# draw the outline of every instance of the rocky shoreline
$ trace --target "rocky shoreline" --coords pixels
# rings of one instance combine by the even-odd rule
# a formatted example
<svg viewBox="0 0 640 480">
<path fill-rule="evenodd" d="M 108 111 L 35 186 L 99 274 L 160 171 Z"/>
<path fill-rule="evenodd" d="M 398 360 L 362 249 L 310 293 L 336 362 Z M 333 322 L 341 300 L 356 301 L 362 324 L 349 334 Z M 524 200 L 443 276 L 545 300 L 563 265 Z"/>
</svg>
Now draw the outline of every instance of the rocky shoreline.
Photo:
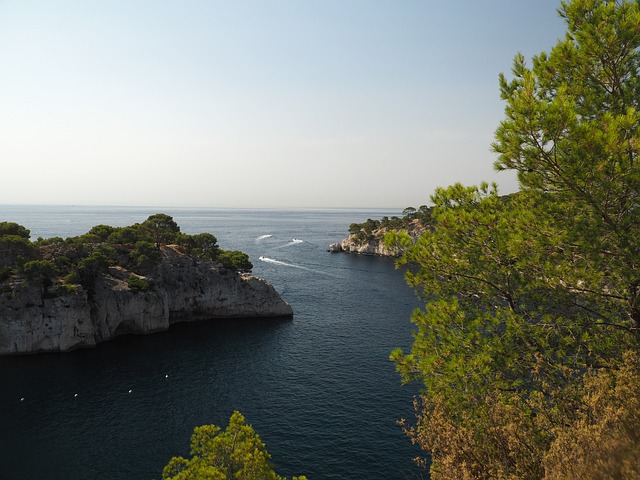
<svg viewBox="0 0 640 480">
<path fill-rule="evenodd" d="M 384 244 L 384 236 L 392 229 L 382 228 L 373 231 L 364 241 L 361 236 L 357 234 L 351 234 L 340 242 L 329 245 L 328 252 L 333 253 L 346 253 L 364 255 L 391 257 L 399 257 L 404 253 L 405 249 L 398 247 L 390 247 Z M 414 243 L 427 228 L 418 225 L 411 229 L 404 229 L 412 238 Z"/>
<path fill-rule="evenodd" d="M 368 241 L 362 242 L 357 239 L 355 235 L 351 235 L 338 243 L 330 244 L 328 251 L 331 253 L 348 253 L 364 255 L 395 257 L 399 256 L 402 253 L 396 249 L 391 249 L 384 245 L 383 237 L 377 237 Z"/>
<path fill-rule="evenodd" d="M 0 355 L 46 352 L 62 352 L 94 346 L 122 334 L 145 334 L 167 330 L 172 323 L 209 319 L 243 317 L 289 317 L 293 315 L 292 307 L 285 302 L 271 284 L 253 275 L 237 273 L 212 260 L 198 259 L 183 253 L 176 246 L 166 245 L 161 248 L 162 258 L 152 271 L 143 277 L 119 266 L 110 267 L 107 273 L 100 274 L 91 288 L 78 286 L 61 293 L 22 281 L 6 283 L 0 294 Z M 133 275 L 142 279 L 149 287 L 144 289 L 134 288 L 130 280 Z"/>
</svg>

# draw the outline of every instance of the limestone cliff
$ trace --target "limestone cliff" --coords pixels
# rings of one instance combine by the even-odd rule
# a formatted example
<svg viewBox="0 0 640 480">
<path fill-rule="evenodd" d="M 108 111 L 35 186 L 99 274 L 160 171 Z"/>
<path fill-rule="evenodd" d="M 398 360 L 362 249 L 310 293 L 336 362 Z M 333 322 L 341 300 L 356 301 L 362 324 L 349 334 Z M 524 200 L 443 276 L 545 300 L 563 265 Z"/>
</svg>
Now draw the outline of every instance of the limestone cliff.
<svg viewBox="0 0 640 480">
<path fill-rule="evenodd" d="M 329 251 L 333 253 L 339 252 L 352 253 L 366 255 L 393 256 L 392 257 L 398 256 L 400 252 L 395 249 L 390 249 L 384 245 L 384 234 L 363 241 L 355 235 L 350 235 L 339 243 L 330 245 Z"/>
<path fill-rule="evenodd" d="M 363 235 L 364 231 L 356 234 L 351 234 L 341 242 L 329 245 L 329 252 L 334 253 L 342 252 L 366 255 L 373 255 L 395 257 L 400 256 L 404 250 L 397 248 L 389 248 L 384 243 L 385 234 L 393 229 L 383 227 L 374 230 L 367 234 Z M 412 237 L 414 242 L 425 232 L 427 227 L 425 227 L 419 222 L 414 222 L 406 225 L 402 230 L 406 232 Z"/>
<path fill-rule="evenodd" d="M 172 323 L 213 318 L 291 316 L 294 312 L 270 284 L 254 276 L 237 274 L 212 261 L 194 259 L 169 245 L 162 248 L 162 260 L 144 279 L 151 286 L 145 290 L 131 289 L 128 280 L 132 273 L 121 267 L 110 267 L 108 274 L 100 274 L 91 288 L 76 287 L 60 293 L 53 286 L 48 289 L 19 280 L 4 285 L 4 290 L 0 292 L 0 354 L 10 354 L 63 351 L 92 346 L 121 334 L 144 334 L 168 329 Z"/>
</svg>

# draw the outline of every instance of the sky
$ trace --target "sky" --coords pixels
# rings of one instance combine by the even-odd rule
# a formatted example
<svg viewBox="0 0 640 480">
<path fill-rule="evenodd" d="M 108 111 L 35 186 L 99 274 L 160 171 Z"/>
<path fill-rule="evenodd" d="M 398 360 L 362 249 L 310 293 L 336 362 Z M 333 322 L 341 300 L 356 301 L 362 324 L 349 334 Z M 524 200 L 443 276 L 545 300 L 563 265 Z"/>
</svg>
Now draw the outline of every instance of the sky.
<svg viewBox="0 0 640 480">
<path fill-rule="evenodd" d="M 509 75 L 514 55 L 520 51 L 527 59 L 549 49 L 564 35 L 565 25 L 557 13 L 560 0 L 179 0 L 0 0 L 0 204 L 111 205 L 243 208 L 402 208 L 427 204 L 435 188 L 459 182 L 469 185 L 496 180 L 503 194 L 518 190 L 513 172 L 494 172 L 491 145 L 496 127 L 504 117 L 504 102 L 499 98 L 498 77 L 501 72 Z"/>
</svg>

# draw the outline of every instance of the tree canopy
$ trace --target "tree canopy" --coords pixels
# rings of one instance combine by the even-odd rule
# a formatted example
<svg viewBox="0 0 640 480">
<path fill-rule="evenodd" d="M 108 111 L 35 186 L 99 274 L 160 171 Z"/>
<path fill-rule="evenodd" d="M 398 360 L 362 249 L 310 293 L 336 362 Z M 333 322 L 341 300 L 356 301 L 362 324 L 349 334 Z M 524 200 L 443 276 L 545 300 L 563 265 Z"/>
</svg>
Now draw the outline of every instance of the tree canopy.
<svg viewBox="0 0 640 480">
<path fill-rule="evenodd" d="M 148 232 L 158 248 L 163 244 L 172 243 L 180 232 L 180 228 L 170 215 L 159 213 L 150 216 L 142 223 L 141 227 Z"/>
<path fill-rule="evenodd" d="M 224 431 L 216 425 L 204 425 L 195 428 L 191 440 L 191 458 L 173 457 L 165 467 L 162 474 L 162 480 L 206 480 L 286 480 L 276 474 L 271 464 L 270 457 L 265 445 L 250 425 L 246 423 L 243 415 L 236 411 L 230 416 L 229 424 Z M 293 477 L 293 480 L 306 480 L 306 476 Z"/>
<path fill-rule="evenodd" d="M 501 198 L 495 185 L 441 187 L 432 195 L 431 228 L 409 249 L 399 263 L 408 266 L 407 280 L 426 300 L 426 309 L 416 311 L 411 319 L 418 327 L 411 352 L 395 351 L 392 355 L 404 380 L 419 380 L 425 387 L 416 404 L 416 423 L 405 422 L 406 432 L 430 454 L 432 479 L 465 478 L 637 478 L 640 474 L 640 453 L 638 448 L 640 369 L 638 342 L 640 336 L 640 172 L 637 161 L 640 144 L 640 3 L 608 0 L 576 0 L 563 2 L 559 12 L 567 24 L 567 35 L 549 52 L 534 57 L 530 68 L 521 54 L 515 57 L 511 80 L 500 76 L 500 93 L 507 106 L 492 149 L 498 154 L 496 169 L 516 170 L 521 188 L 517 194 Z M 402 234 L 389 234 L 389 243 L 402 241 Z"/>
<path fill-rule="evenodd" d="M 176 243 L 182 252 L 195 258 L 217 262 L 219 266 L 233 271 L 250 272 L 253 266 L 245 253 L 237 251 L 225 251 L 219 248 L 216 237 L 210 233 L 187 234 L 180 232 L 180 228 L 171 216 L 160 213 L 149 216 L 144 222 L 124 227 L 114 227 L 106 225 L 96 225 L 85 234 L 64 239 L 57 237 L 46 239 L 39 238 L 36 242 L 29 241 L 30 231 L 24 227 L 12 222 L 0 222 L 0 282 L 4 282 L 15 274 L 33 283 L 41 283 L 46 290 L 55 282 L 60 292 L 70 291 L 68 287 L 79 284 L 91 288 L 98 275 L 108 272 L 110 266 L 120 266 L 138 275 L 144 275 L 152 271 L 162 257 L 161 246 Z M 130 281 L 138 290 L 149 285 L 137 277 Z"/>
<path fill-rule="evenodd" d="M 30 231 L 23 226 L 18 224 L 14 222 L 0 222 L 0 237 L 6 236 L 8 235 L 20 237 L 26 239 L 30 239 Z"/>
</svg>

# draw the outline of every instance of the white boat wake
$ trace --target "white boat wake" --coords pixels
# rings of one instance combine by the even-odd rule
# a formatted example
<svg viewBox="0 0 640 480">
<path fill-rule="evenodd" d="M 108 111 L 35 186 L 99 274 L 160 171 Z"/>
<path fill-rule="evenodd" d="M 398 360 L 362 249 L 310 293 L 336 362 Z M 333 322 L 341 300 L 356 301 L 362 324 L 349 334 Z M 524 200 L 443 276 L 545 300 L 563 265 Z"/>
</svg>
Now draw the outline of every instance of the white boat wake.
<svg viewBox="0 0 640 480">
<path fill-rule="evenodd" d="M 263 256 L 259 256 L 259 260 L 264 262 L 283 266 L 305 270 L 311 272 L 333 277 L 338 278 L 340 276 L 333 274 L 319 270 L 313 269 L 299 265 L 294 264 L 278 260 Z"/>
<path fill-rule="evenodd" d="M 266 235 L 262 235 L 258 237 L 257 237 L 256 241 L 259 241 L 268 238 L 270 238 L 274 235 L 270 234 L 264 234 Z"/>
<path fill-rule="evenodd" d="M 292 239 L 292 240 L 285 244 L 274 248 L 282 249 L 280 248 L 285 248 L 289 247 L 293 245 L 305 243 L 305 241 L 301 239 L 295 238 Z"/>
</svg>

